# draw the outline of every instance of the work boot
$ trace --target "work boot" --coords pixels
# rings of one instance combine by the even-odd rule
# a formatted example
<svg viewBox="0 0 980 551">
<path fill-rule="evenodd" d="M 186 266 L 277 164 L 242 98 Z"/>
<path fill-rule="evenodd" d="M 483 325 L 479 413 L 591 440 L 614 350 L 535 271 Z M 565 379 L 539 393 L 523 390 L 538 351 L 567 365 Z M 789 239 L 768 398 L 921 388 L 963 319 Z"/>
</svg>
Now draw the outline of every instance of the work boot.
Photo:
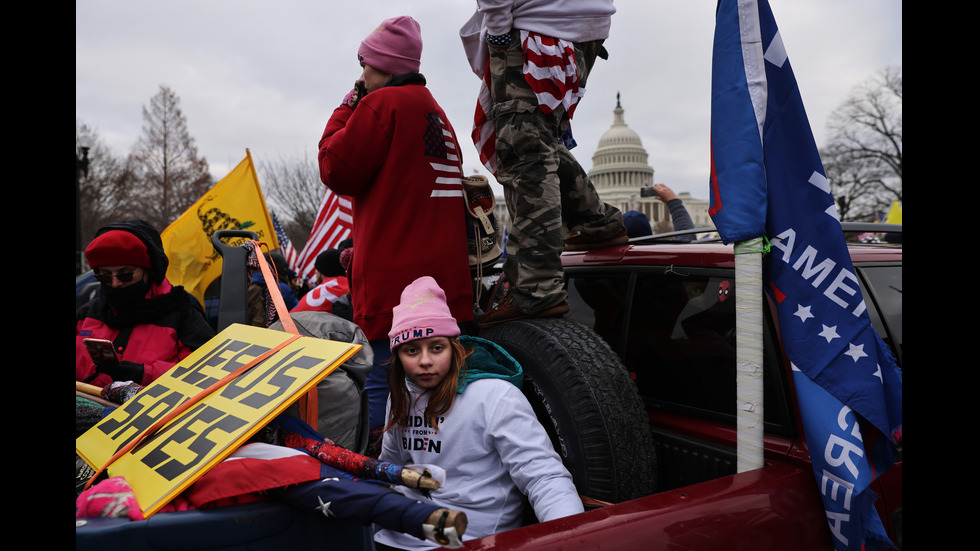
<svg viewBox="0 0 980 551">
<path fill-rule="evenodd" d="M 531 313 L 526 313 L 519 310 L 513 302 L 512 296 L 507 296 L 487 312 L 478 317 L 478 324 L 481 330 L 498 324 L 520 319 L 537 318 L 545 318 L 560 317 L 569 311 L 569 305 L 566 298 L 561 300 L 539 312 Z"/>
<path fill-rule="evenodd" d="M 618 246 L 627 244 L 629 239 L 626 229 L 622 228 L 616 235 L 611 238 L 600 240 L 593 240 L 584 236 L 583 234 L 578 234 L 570 237 L 565 240 L 564 247 L 564 251 L 584 251 L 608 247 Z"/>
</svg>

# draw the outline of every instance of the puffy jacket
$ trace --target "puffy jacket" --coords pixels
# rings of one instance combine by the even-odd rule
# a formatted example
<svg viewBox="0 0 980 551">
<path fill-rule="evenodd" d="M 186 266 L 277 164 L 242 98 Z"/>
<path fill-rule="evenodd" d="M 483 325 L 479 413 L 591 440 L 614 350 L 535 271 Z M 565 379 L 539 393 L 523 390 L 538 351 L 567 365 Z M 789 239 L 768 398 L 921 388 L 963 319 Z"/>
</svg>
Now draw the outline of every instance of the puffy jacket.
<svg viewBox="0 0 980 551">
<path fill-rule="evenodd" d="M 83 381 L 98 386 L 104 386 L 112 381 L 110 376 L 96 372 L 95 365 L 84 346 L 83 339 L 91 337 L 111 340 L 121 361 L 144 364 L 143 380 L 134 382 L 143 385 L 149 384 L 194 350 L 212 338 L 215 332 L 207 322 L 200 308 L 181 286 L 173 286 L 165 276 L 169 264 L 158 232 L 145 221 L 128 221 L 103 227 L 98 234 L 111 230 L 125 230 L 139 237 L 146 245 L 152 263 L 150 287 L 144 300 L 131 310 L 124 312 L 116 312 L 100 292 L 76 312 L 76 381 Z"/>
</svg>

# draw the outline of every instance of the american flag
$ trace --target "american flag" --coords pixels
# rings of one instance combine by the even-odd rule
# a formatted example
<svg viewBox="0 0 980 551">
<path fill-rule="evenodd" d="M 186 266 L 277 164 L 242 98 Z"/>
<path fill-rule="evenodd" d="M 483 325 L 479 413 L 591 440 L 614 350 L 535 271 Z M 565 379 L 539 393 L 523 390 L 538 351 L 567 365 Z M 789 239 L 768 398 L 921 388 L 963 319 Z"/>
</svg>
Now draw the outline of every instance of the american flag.
<svg viewBox="0 0 980 551">
<path fill-rule="evenodd" d="M 429 159 L 429 164 L 436 172 L 435 186 L 430 197 L 463 197 L 461 180 L 462 172 L 460 158 L 456 143 L 453 135 L 446 123 L 437 113 L 427 113 L 428 123 L 424 136 L 425 154 Z"/>
<path fill-rule="evenodd" d="M 319 207 L 318 214 L 309 238 L 297 261 L 296 272 L 307 281 L 315 281 L 315 260 L 320 253 L 331 248 L 336 248 L 339 243 L 349 237 L 352 231 L 352 206 L 350 198 L 333 193 L 329 188 L 325 188 L 324 196 Z"/>
<path fill-rule="evenodd" d="M 481 162 L 492 174 L 496 175 L 495 134 L 495 123 L 489 116 L 493 103 L 489 88 L 490 83 L 489 60 L 481 84 L 474 119 L 474 125 L 471 135 L 473 141 L 479 153 Z"/>
<path fill-rule="evenodd" d="M 298 255 L 289 238 L 275 213 L 271 213 L 273 224 L 280 247 L 280 251 L 287 261 L 287 266 L 295 271 L 297 266 Z"/>
<path fill-rule="evenodd" d="M 521 31 L 522 48 L 525 54 L 524 75 L 536 97 L 539 106 L 544 113 L 550 113 L 561 104 L 571 119 L 577 103 L 585 93 L 585 89 L 580 87 L 575 58 L 574 45 L 570 42 L 526 31 Z M 488 116 L 492 109 L 493 101 L 490 92 L 489 60 L 481 83 L 474 118 L 474 125 L 471 136 L 485 167 L 496 176 L 495 135 L 494 121 Z"/>
</svg>

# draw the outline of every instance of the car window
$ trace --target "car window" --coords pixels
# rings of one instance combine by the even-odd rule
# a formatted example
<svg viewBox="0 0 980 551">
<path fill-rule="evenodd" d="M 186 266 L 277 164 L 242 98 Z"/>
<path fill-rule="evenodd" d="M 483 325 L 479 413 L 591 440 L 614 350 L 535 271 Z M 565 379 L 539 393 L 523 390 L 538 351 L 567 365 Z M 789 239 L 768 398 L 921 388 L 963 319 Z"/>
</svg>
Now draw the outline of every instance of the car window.
<svg viewBox="0 0 980 551">
<path fill-rule="evenodd" d="M 592 329 L 604 339 L 621 357 L 626 335 L 623 331 L 628 310 L 629 300 L 630 274 L 624 271 L 572 278 L 566 288 L 569 296 L 570 310 L 568 318 Z"/>
<path fill-rule="evenodd" d="M 864 265 L 857 268 L 862 277 L 862 290 L 873 326 L 883 340 L 891 348 L 901 368 L 902 360 L 902 265 Z"/>
<path fill-rule="evenodd" d="M 734 271 L 661 269 L 649 271 L 580 272 L 572 274 L 568 288 L 571 307 L 570 318 L 592 328 L 603 337 L 620 356 L 635 381 L 640 394 L 650 407 L 680 410 L 713 418 L 723 417 L 734 423 L 736 392 L 735 308 L 736 292 Z M 765 360 L 765 414 L 768 431 L 781 432 L 789 416 L 778 367 L 769 346 Z"/>
<path fill-rule="evenodd" d="M 644 274 L 637 277 L 629 322 L 625 363 L 636 371 L 636 381 L 641 395 L 647 398 L 713 411 L 734 413 L 735 355 L 735 278 L 702 275 Z"/>
</svg>

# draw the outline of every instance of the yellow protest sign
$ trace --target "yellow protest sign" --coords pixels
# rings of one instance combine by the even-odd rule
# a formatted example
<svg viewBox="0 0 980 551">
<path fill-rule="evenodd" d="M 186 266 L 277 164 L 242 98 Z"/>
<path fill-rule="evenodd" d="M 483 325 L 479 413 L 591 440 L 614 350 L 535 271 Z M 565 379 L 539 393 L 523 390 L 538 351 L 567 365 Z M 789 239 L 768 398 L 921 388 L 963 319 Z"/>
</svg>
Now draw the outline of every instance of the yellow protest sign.
<svg viewBox="0 0 980 551">
<path fill-rule="evenodd" d="M 258 357 L 279 347 L 267 358 L 212 392 L 115 460 L 107 470 L 109 476 L 123 476 L 134 492 L 144 516 L 149 517 L 238 447 L 360 349 L 360 345 L 313 338 L 257 327 L 234 324 L 224 330 L 75 440 L 76 453 L 95 469 L 103 468 L 116 453 L 183 404 Z"/>
</svg>

